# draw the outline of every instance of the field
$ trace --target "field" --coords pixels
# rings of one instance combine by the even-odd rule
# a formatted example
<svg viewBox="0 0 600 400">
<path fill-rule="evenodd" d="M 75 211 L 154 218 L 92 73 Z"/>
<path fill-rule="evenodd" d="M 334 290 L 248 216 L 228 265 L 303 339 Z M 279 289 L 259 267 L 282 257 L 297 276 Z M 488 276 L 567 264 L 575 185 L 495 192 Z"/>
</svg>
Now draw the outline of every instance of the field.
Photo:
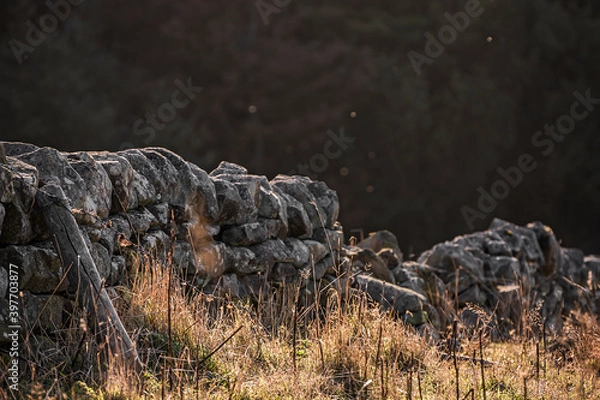
<svg viewBox="0 0 600 400">
<path fill-rule="evenodd" d="M 142 372 L 127 371 L 117 357 L 107 364 L 97 356 L 97 345 L 81 321 L 51 339 L 42 336 L 30 337 L 32 351 L 27 356 L 35 366 L 28 371 L 29 385 L 18 393 L 22 398 L 161 399 L 490 399 L 600 399 L 600 325 L 592 316 L 576 315 L 569 319 L 560 335 L 540 330 L 534 312 L 529 312 L 527 327 L 500 341 L 493 340 L 489 329 L 468 330 L 459 324 L 450 328 L 435 341 L 425 328 L 419 332 L 380 309 L 366 298 L 351 292 L 341 296 L 334 291 L 324 292 L 314 307 L 302 308 L 297 306 L 298 291 L 292 288 L 282 288 L 264 295 L 261 302 L 238 301 L 198 292 L 174 277 L 165 266 L 139 262 L 129 287 L 118 287 L 116 304 L 124 323 L 136 342 L 139 354 L 145 366 Z M 16 398 L 16 392 L 5 393 L 7 398 Z"/>
</svg>

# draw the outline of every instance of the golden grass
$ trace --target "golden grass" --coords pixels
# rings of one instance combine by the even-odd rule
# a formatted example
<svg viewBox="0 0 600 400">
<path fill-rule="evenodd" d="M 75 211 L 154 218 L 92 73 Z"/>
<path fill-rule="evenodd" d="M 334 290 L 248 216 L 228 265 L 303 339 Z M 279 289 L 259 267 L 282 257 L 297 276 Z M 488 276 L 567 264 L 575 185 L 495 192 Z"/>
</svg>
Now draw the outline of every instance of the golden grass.
<svg viewBox="0 0 600 400">
<path fill-rule="evenodd" d="M 140 376 L 123 370 L 117 360 L 107 367 L 95 364 L 93 344 L 89 342 L 85 351 L 74 352 L 82 338 L 73 334 L 61 338 L 66 349 L 64 366 L 81 369 L 78 374 L 65 368 L 53 378 L 51 374 L 39 375 L 35 383 L 24 388 L 28 398 L 161 399 L 452 399 L 456 398 L 455 360 L 448 350 L 434 344 L 359 295 L 341 300 L 333 291 L 316 314 L 313 309 L 295 311 L 296 290 L 285 288 L 268 294 L 258 304 L 247 301 L 235 301 L 200 293 L 169 274 L 167 267 L 144 263 L 132 279 L 131 289 L 122 288 L 120 299 L 116 303 L 123 321 L 132 335 L 146 369 Z M 486 399 L 600 399 L 600 324 L 591 316 L 579 315 L 567 325 L 562 337 L 548 337 L 546 345 L 540 340 L 515 338 L 499 344 L 483 338 L 483 358 L 492 364 L 484 367 Z M 459 354 L 464 360 L 457 360 L 460 399 L 482 399 L 481 365 L 464 358 L 480 358 L 479 334 L 462 338 Z M 167 310 L 171 307 L 170 324 Z"/>
</svg>

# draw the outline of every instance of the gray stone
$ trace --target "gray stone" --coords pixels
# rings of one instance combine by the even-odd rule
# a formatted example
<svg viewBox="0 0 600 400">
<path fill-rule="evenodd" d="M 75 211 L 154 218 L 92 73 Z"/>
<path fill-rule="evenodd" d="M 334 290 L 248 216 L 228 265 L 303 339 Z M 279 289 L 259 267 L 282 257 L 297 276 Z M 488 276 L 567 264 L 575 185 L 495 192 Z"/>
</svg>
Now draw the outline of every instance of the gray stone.
<svg viewBox="0 0 600 400">
<path fill-rule="evenodd" d="M 512 282 L 518 282 L 522 279 L 522 274 L 519 260 L 517 258 L 508 256 L 491 256 L 486 264 L 486 274 L 493 284 L 504 284 Z"/>
<path fill-rule="evenodd" d="M 401 261 L 394 250 L 387 248 L 378 251 L 377 253 L 378 257 L 385 263 L 387 267 L 391 270 L 401 265 Z"/>
<path fill-rule="evenodd" d="M 294 176 L 278 175 L 271 181 L 271 185 L 278 188 L 283 192 L 296 199 L 304 208 L 313 228 L 326 226 L 325 221 L 326 215 L 325 211 L 320 208 L 315 197 L 310 191 L 307 186 L 307 183 L 311 182 L 308 177 Z"/>
<path fill-rule="evenodd" d="M 249 170 L 237 164 L 225 161 L 223 161 L 209 174 L 212 178 L 221 175 L 247 175 Z"/>
<path fill-rule="evenodd" d="M 154 216 L 150 211 L 143 207 L 130 211 L 127 216 L 129 222 L 135 233 L 142 234 L 148 231 L 151 227 L 155 227 L 159 226 L 158 220 Z"/>
<path fill-rule="evenodd" d="M 112 265 L 111 259 L 111 255 L 108 249 L 99 243 L 89 243 L 89 247 L 90 253 L 93 259 L 101 279 L 105 280 L 105 285 L 109 286 L 115 283 L 111 281 Z"/>
<path fill-rule="evenodd" d="M 487 253 L 493 256 L 513 256 L 510 246 L 506 243 L 504 241 L 500 240 L 487 239 L 485 242 L 485 249 Z"/>
<path fill-rule="evenodd" d="M 207 173 L 194 164 L 188 162 L 191 172 L 195 175 L 198 182 L 198 198 L 197 202 L 200 203 L 205 215 L 208 217 L 210 222 L 215 221 L 218 216 L 219 210 L 219 206 L 216 195 L 215 186 Z"/>
<path fill-rule="evenodd" d="M 365 249 L 370 249 L 376 253 L 377 253 L 384 249 L 389 249 L 393 250 L 401 265 L 403 260 L 403 256 L 398 244 L 396 236 L 389 231 L 385 230 L 375 232 L 371 232 L 368 237 L 357 244 L 357 248 L 358 247 Z"/>
<path fill-rule="evenodd" d="M 584 264 L 585 255 L 580 249 L 565 248 L 561 248 L 562 255 L 561 258 L 562 262 L 559 271 L 561 275 L 566 277 L 570 280 L 582 286 L 587 286 L 588 274 Z"/>
<path fill-rule="evenodd" d="M 80 228 L 81 232 L 89 238 L 90 242 L 94 243 L 99 242 L 102 236 L 102 234 L 101 229 L 96 228 L 91 226 L 81 226 Z"/>
<path fill-rule="evenodd" d="M 148 211 L 150 211 L 155 218 L 159 226 L 156 227 L 165 228 L 169 227 L 170 211 L 169 207 L 167 203 L 161 203 L 157 204 L 154 204 L 147 206 Z"/>
<path fill-rule="evenodd" d="M 58 293 L 65 291 L 67 287 L 67 283 L 66 278 L 61 285 L 60 283 L 65 272 L 58 256 L 55 251 L 49 248 L 30 245 L 16 246 L 11 245 L 0 248 L 0 266 L 8 267 L 9 264 L 17 265 L 19 272 L 19 286 L 20 290 L 25 290 L 35 293 L 51 293 L 56 289 Z"/>
<path fill-rule="evenodd" d="M 176 241 L 174 248 L 173 257 L 173 263 L 174 267 L 181 271 L 184 275 L 193 275 L 198 271 L 197 268 L 195 257 L 191 244 L 185 241 Z"/>
<path fill-rule="evenodd" d="M 526 228 L 533 230 L 537 238 L 537 241 L 544 257 L 544 263 L 541 270 L 542 273 L 547 276 L 554 274 L 561 267 L 562 261 L 562 254 L 560 246 L 551 228 L 537 221 L 528 224 Z"/>
<path fill-rule="evenodd" d="M 279 239 L 273 239 L 254 245 L 248 247 L 254 253 L 255 253 L 258 260 L 259 266 L 265 269 L 270 269 L 276 262 L 293 263 L 294 259 L 289 250 L 283 241 Z"/>
<path fill-rule="evenodd" d="M 355 286 L 370 296 L 375 301 L 379 303 L 386 309 L 392 309 L 401 316 L 408 312 L 413 313 L 423 311 L 424 306 L 427 302 L 426 298 L 422 295 L 409 289 L 390 284 L 369 276 L 361 275 L 355 276 Z"/>
<path fill-rule="evenodd" d="M 222 234 L 222 241 L 227 244 L 233 246 L 246 246 L 266 241 L 272 236 L 268 226 L 265 223 L 253 222 L 231 227 L 224 230 Z"/>
<path fill-rule="evenodd" d="M 110 281 L 113 285 L 120 281 L 125 277 L 127 270 L 127 266 L 126 259 L 122 256 L 111 256 L 111 270 Z"/>
<path fill-rule="evenodd" d="M 34 332 L 43 332 L 47 334 L 51 334 L 63 328 L 63 311 L 65 307 L 66 300 L 56 295 L 36 295 L 27 291 L 23 291 L 23 313 L 28 329 Z"/>
<path fill-rule="evenodd" d="M 180 173 L 170 160 L 170 159 L 163 154 L 162 149 L 152 148 L 149 148 L 140 150 L 143 155 L 154 165 L 164 185 L 160 188 L 163 190 L 160 194 L 159 200 L 174 205 L 185 206 L 189 201 L 192 189 L 189 185 L 184 188 L 180 177 Z M 186 175 L 186 179 L 190 181 L 192 173 L 187 169 L 182 171 L 182 175 Z"/>
<path fill-rule="evenodd" d="M 447 284 L 452 285 L 452 291 L 462 292 L 476 283 L 483 282 L 483 262 L 458 245 L 449 242 L 445 242 L 437 245 L 425 252 L 419 257 L 418 262 L 426 264 L 439 271 L 440 278 Z M 458 275 L 458 288 L 455 287 L 457 273 Z"/>
<path fill-rule="evenodd" d="M 17 156 L 18 159 L 35 167 L 38 172 L 41 185 L 51 184 L 55 184 L 61 187 L 66 195 L 70 207 L 82 211 L 74 214 L 79 223 L 88 224 L 93 223 L 94 219 L 97 214 L 97 206 L 87 193 L 85 181 L 79 175 L 69 164 L 65 157 L 57 150 L 46 147 L 27 153 Z"/>
<path fill-rule="evenodd" d="M 468 288 L 458 293 L 458 301 L 459 307 L 463 307 L 469 304 L 483 304 L 487 301 L 487 296 L 485 292 L 481 288 L 479 284 L 474 284 Z"/>
<path fill-rule="evenodd" d="M 12 175 L 10 167 L 4 164 L 5 165 L 0 165 L 0 203 L 4 203 L 9 202 L 12 198 L 14 194 L 12 179 Z"/>
<path fill-rule="evenodd" d="M 224 294 L 232 299 L 239 299 L 241 290 L 239 281 L 238 277 L 234 274 L 223 275 L 220 279 L 220 287 Z"/>
<path fill-rule="evenodd" d="M 311 264 L 307 268 L 309 273 L 313 280 L 319 280 L 323 278 L 327 274 L 338 275 L 336 270 L 337 264 L 335 257 L 329 254 L 327 257 L 315 264 L 314 265 L 314 270 Z"/>
<path fill-rule="evenodd" d="M 112 192 L 112 186 L 110 178 L 102 166 L 95 161 L 91 156 L 84 152 L 66 153 L 65 156 L 70 165 L 84 181 L 87 193 L 96 207 L 96 214 L 99 218 L 103 219 L 107 217 L 111 208 Z"/>
<path fill-rule="evenodd" d="M 213 181 L 215 188 L 217 201 L 219 206 L 219 212 L 215 222 L 220 225 L 233 225 L 242 223 L 247 218 L 243 218 L 243 214 L 248 211 L 240 195 L 238 188 L 231 182 L 214 177 Z"/>
<path fill-rule="evenodd" d="M 289 249 L 290 253 L 293 258 L 293 262 L 291 263 L 295 268 L 300 268 L 310 263 L 311 255 L 311 249 L 302 241 L 298 239 L 294 238 L 287 238 L 283 241 Z"/>
<path fill-rule="evenodd" d="M 18 142 L 1 142 L 3 146 L 6 156 L 10 156 L 13 157 L 17 156 L 34 151 L 39 149 L 39 147 L 35 145 L 26 143 Z"/>
<path fill-rule="evenodd" d="M 254 253 L 246 247 L 226 247 L 225 252 L 225 263 L 227 272 L 232 272 L 238 275 L 246 275 L 258 272 L 264 272 L 267 268 L 265 264 L 259 264 L 259 261 Z"/>
<path fill-rule="evenodd" d="M 396 268 L 392 269 L 392 273 L 394 276 L 395 280 L 398 285 L 410 279 L 415 276 L 417 276 L 415 274 L 407 270 L 401 266 L 397 266 Z"/>
<path fill-rule="evenodd" d="M 125 212 L 131 209 L 137 208 L 138 204 L 137 198 L 133 186 L 134 185 L 135 171 L 127 159 L 117 154 L 105 152 L 88 152 L 104 169 L 108 175 L 111 181 L 113 189 L 111 203 L 111 213 Z"/>
<path fill-rule="evenodd" d="M 146 180 L 154 189 L 153 194 L 156 201 L 165 202 L 164 197 L 168 190 L 167 184 L 162 175 L 148 158 L 138 149 L 130 149 L 117 153 L 121 156 L 127 159 L 137 174 L 143 176 Z M 152 194 L 151 189 L 148 193 Z M 134 178 L 137 176 L 135 173 Z"/>
<path fill-rule="evenodd" d="M 169 247 L 170 240 L 168 235 L 164 231 L 160 230 L 156 230 L 154 231 L 150 231 L 141 237 L 141 244 L 143 249 L 147 252 L 153 257 L 159 259 L 165 259 L 167 251 Z"/>
<path fill-rule="evenodd" d="M 311 237 L 313 233 L 313 227 L 306 211 L 300 202 L 291 196 L 284 193 L 276 187 L 274 187 L 274 191 L 282 198 L 285 203 L 285 208 L 287 216 L 288 228 L 288 235 L 295 238 L 306 239 Z"/>
<path fill-rule="evenodd" d="M 339 250 L 344 243 L 344 234 L 342 230 L 331 230 L 326 228 L 318 227 L 313 229 L 313 233 L 312 237 L 313 239 L 325 244 L 327 248 L 334 250 Z"/>
<path fill-rule="evenodd" d="M 273 282 L 289 284 L 297 284 L 300 280 L 300 273 L 298 269 L 293 265 L 289 263 L 276 263 L 273 267 L 270 276 L 270 280 Z"/>
<path fill-rule="evenodd" d="M 324 211 L 323 219 L 325 228 L 333 229 L 334 225 L 338 218 L 340 209 L 339 200 L 336 192 L 328 187 L 323 181 L 312 181 L 308 180 L 306 184 L 309 190 L 315 198 L 320 210 Z"/>
<path fill-rule="evenodd" d="M 532 229 L 522 227 L 494 217 L 489 229 L 497 233 L 503 241 L 507 243 L 511 248 L 512 254 L 518 258 L 524 257 L 528 261 L 536 262 L 538 268 L 543 267 L 544 263 L 544 256 L 538 242 L 536 234 Z"/>
<path fill-rule="evenodd" d="M 327 256 L 329 251 L 327 247 L 323 244 L 314 240 L 307 239 L 302 241 L 310 250 L 310 257 L 312 258 L 312 262 L 317 263 Z"/>
<path fill-rule="evenodd" d="M 8 275 L 8 271 L 2 266 L 0 266 L 0 298 L 4 298 L 6 297 L 9 285 Z"/>
<path fill-rule="evenodd" d="M 252 274 L 239 277 L 240 287 L 240 293 L 241 297 L 250 296 L 254 298 L 258 298 L 262 292 L 263 296 L 269 293 L 270 286 L 266 279 L 264 275 L 259 273 L 260 274 Z"/>
</svg>

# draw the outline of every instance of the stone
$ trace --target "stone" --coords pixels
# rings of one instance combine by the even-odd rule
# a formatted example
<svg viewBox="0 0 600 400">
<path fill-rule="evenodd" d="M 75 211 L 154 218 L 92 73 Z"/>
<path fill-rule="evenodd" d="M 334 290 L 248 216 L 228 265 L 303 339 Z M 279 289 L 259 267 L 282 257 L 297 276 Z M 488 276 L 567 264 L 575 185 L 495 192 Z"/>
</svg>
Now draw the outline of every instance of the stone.
<svg viewBox="0 0 600 400">
<path fill-rule="evenodd" d="M 312 262 L 317 263 L 327 256 L 329 250 L 324 244 L 314 240 L 307 239 L 302 241 L 309 249 Z"/>
<path fill-rule="evenodd" d="M 185 175 L 189 186 L 183 187 L 179 172 L 169 159 L 163 153 L 161 149 L 153 148 L 140 149 L 140 151 L 154 166 L 164 184 L 161 189 L 165 190 L 160 193 L 160 201 L 166 202 L 173 205 L 185 206 L 190 200 L 192 188 L 189 187 L 192 173 L 188 170 L 182 170 L 182 176 Z"/>
<path fill-rule="evenodd" d="M 6 269 L 2 266 L 0 266 L 0 298 L 6 298 L 7 292 L 8 294 L 9 282 L 9 278 L 7 269 Z"/>
<path fill-rule="evenodd" d="M 297 268 L 300 268 L 310 263 L 311 255 L 311 250 L 302 240 L 294 238 L 285 238 L 284 242 L 288 248 L 292 257 L 293 257 L 292 265 Z M 323 257 L 316 262 L 320 261 L 324 256 Z"/>
<path fill-rule="evenodd" d="M 561 267 L 562 261 L 562 254 L 560 246 L 551 228 L 538 221 L 527 224 L 527 228 L 533 230 L 537 238 L 537 241 L 544 257 L 544 263 L 541 269 L 542 273 L 547 276 L 554 274 Z"/>
<path fill-rule="evenodd" d="M 500 240 L 487 239 L 485 242 L 485 249 L 487 253 L 493 256 L 509 256 L 509 257 L 513 255 L 510 246 L 506 243 L 504 241 Z"/>
<path fill-rule="evenodd" d="M 307 266 L 308 272 L 310 273 L 310 277 L 314 280 L 319 280 L 323 278 L 327 274 L 338 275 L 336 270 L 337 264 L 335 257 L 329 254 L 327 257 L 315 264 L 313 269 L 312 265 Z"/>
<path fill-rule="evenodd" d="M 115 284 L 120 281 L 125 277 L 127 270 L 127 266 L 126 259 L 122 256 L 111 256 L 111 269 L 110 280 L 111 284 Z"/>
<path fill-rule="evenodd" d="M 231 246 L 247 246 L 263 242 L 271 237 L 271 233 L 269 228 L 265 223 L 253 222 L 224 229 L 222 233 L 222 241 Z"/>
<path fill-rule="evenodd" d="M 67 300 L 55 295 L 39 295 L 33 294 L 28 291 L 23 291 L 23 313 L 24 317 L 29 323 L 28 329 L 33 332 L 43 332 L 46 334 L 51 334 L 63 328 L 63 311 L 65 308 Z"/>
<path fill-rule="evenodd" d="M 241 290 L 239 281 L 238 277 L 234 274 L 225 274 L 220 279 L 220 288 L 224 293 L 224 294 L 232 299 L 239 299 Z"/>
<path fill-rule="evenodd" d="M 221 175 L 248 175 L 248 170 L 245 168 L 237 164 L 225 161 L 221 161 L 217 168 L 210 172 L 210 177 L 215 177 Z"/>
<path fill-rule="evenodd" d="M 52 248 L 50 243 L 46 243 L 45 247 L 30 245 L 15 246 L 11 245 L 0 248 L 0 267 L 6 267 L 10 264 L 17 265 L 19 273 L 19 286 L 20 290 L 26 290 L 33 293 L 44 293 L 63 292 L 66 290 L 68 283 L 66 279 L 61 283 L 61 281 L 65 272 L 58 256 Z"/>
<path fill-rule="evenodd" d="M 508 256 L 491 256 L 485 266 L 486 276 L 493 284 L 505 284 L 515 282 L 519 282 L 522 277 L 522 274 L 519 261 L 517 258 Z"/>
<path fill-rule="evenodd" d="M 111 255 L 108 249 L 99 243 L 89 243 L 88 246 L 90 253 L 95 264 L 101 279 L 105 281 L 105 285 L 109 286 L 115 283 L 111 279 L 112 268 Z"/>
<path fill-rule="evenodd" d="M 160 230 L 153 230 L 155 231 L 150 231 L 141 237 L 141 245 L 143 249 L 153 257 L 157 259 L 166 259 L 167 250 L 169 249 L 170 240 L 168 235 L 164 231 Z"/>
<path fill-rule="evenodd" d="M 11 201 L 14 194 L 11 169 L 5 165 L 0 165 L 0 203 L 5 203 Z"/>
<path fill-rule="evenodd" d="M 147 210 L 153 215 L 157 223 L 157 227 L 163 229 L 169 227 L 170 213 L 169 204 L 162 202 L 164 203 L 153 204 L 147 206 Z"/>
<path fill-rule="evenodd" d="M 363 263 L 368 271 L 372 271 L 374 276 L 377 278 L 393 284 L 396 284 L 395 278 L 392 272 L 383 261 L 377 255 L 374 251 L 368 248 L 364 248 L 356 255 L 355 259 Z"/>
<path fill-rule="evenodd" d="M 74 209 L 80 210 L 82 212 L 74 214 L 79 223 L 86 224 L 93 223 L 95 218 L 97 218 L 97 206 L 87 193 L 86 183 L 81 177 L 69 164 L 66 158 L 57 150 L 46 147 L 27 153 L 17 156 L 18 159 L 36 168 L 39 175 L 39 185 L 55 184 L 61 187 L 66 195 L 69 206 Z"/>
<path fill-rule="evenodd" d="M 587 286 L 588 276 L 588 272 L 584 266 L 585 255 L 582 250 L 570 248 L 561 248 L 562 255 L 561 258 L 562 261 L 559 269 L 560 275 L 567 277 L 568 279 L 577 284 L 583 286 Z"/>
<path fill-rule="evenodd" d="M 6 156 L 10 156 L 13 157 L 32 152 L 39 149 L 39 147 L 35 145 L 26 143 L 18 142 L 1 142 L 5 152 Z"/>
<path fill-rule="evenodd" d="M 312 193 L 315 198 L 320 210 L 324 210 L 323 220 L 325 228 L 332 229 L 339 216 L 340 206 L 338 197 L 336 192 L 328 187 L 325 182 L 319 181 L 312 181 L 308 180 L 306 184 L 308 190 Z"/>
<path fill-rule="evenodd" d="M 34 234 L 29 214 L 22 202 L 20 197 L 15 196 L 12 202 L 4 205 L 4 209 L 5 213 L 3 221 L 2 231 L 0 233 L 0 244 L 25 244 L 30 242 L 34 239 Z"/>
<path fill-rule="evenodd" d="M 165 202 L 164 197 L 168 190 L 167 185 L 162 175 L 150 160 L 138 149 L 128 149 L 117 154 L 127 159 L 127 160 L 131 165 L 135 172 L 134 175 L 134 179 L 140 179 L 137 175 L 144 177 L 146 180 L 154 189 L 153 191 L 148 188 L 148 192 L 153 195 L 156 201 L 161 202 Z M 138 184 L 140 186 L 144 185 Z"/>
<path fill-rule="evenodd" d="M 326 228 L 318 227 L 313 229 L 313 234 L 311 238 L 325 244 L 327 248 L 334 250 L 339 250 L 344 243 L 344 234 L 342 230 L 331 230 Z"/>
<path fill-rule="evenodd" d="M 363 292 L 369 295 L 375 301 L 382 305 L 384 309 L 393 309 L 398 315 L 402 316 L 407 313 L 416 313 L 422 311 L 427 301 L 424 296 L 409 289 L 390 284 L 369 276 L 361 275 L 356 275 L 354 285 Z"/>
<path fill-rule="evenodd" d="M 385 230 L 381 230 L 383 231 L 371 232 L 368 237 L 357 244 L 357 248 L 358 247 L 365 249 L 370 249 L 376 253 L 377 253 L 384 249 L 391 249 L 395 254 L 401 265 L 403 260 L 403 256 L 398 244 L 396 236 L 389 231 Z"/>
<path fill-rule="evenodd" d="M 397 267 L 401 265 L 401 261 L 398 257 L 396 253 L 393 249 L 385 248 L 377 252 L 377 256 L 383 261 L 390 270 L 392 270 Z"/>
<path fill-rule="evenodd" d="M 266 271 L 266 265 L 260 265 L 256 255 L 250 249 L 243 247 L 226 247 L 225 252 L 225 272 L 232 272 L 238 275 L 246 275 L 258 272 L 262 272 Z"/>
<path fill-rule="evenodd" d="M 135 233 L 142 234 L 146 232 L 151 228 L 159 226 L 159 222 L 150 211 L 143 207 L 130 211 L 127 216 L 129 222 L 132 229 Z"/>
<path fill-rule="evenodd" d="M 418 262 L 425 264 L 439 271 L 438 276 L 448 285 L 451 292 L 461 292 L 472 286 L 473 284 L 483 282 L 484 277 L 483 262 L 459 245 L 447 242 L 435 245 L 432 249 L 425 252 L 419 257 Z M 458 274 L 458 287 L 455 287 L 457 274 Z"/>
<path fill-rule="evenodd" d="M 219 212 L 215 222 L 220 225 L 234 225 L 249 221 L 241 215 L 248 211 L 247 207 L 241 197 L 238 188 L 231 182 L 214 177 L 213 181 L 215 188 L 217 201 L 219 206 Z M 255 217 L 257 218 L 257 213 Z"/>
<path fill-rule="evenodd" d="M 270 280 L 273 282 L 288 284 L 297 284 L 300 280 L 300 273 L 298 269 L 293 265 L 289 263 L 275 263 L 270 274 Z"/>
<path fill-rule="evenodd" d="M 252 274 L 239 277 L 240 287 L 240 295 L 243 297 L 250 296 L 248 297 L 258 298 L 262 294 L 264 296 L 269 293 L 270 287 L 268 282 L 263 274 L 257 273 L 259 274 Z"/>
<path fill-rule="evenodd" d="M 307 183 L 311 182 L 309 178 L 300 176 L 277 175 L 270 183 L 274 187 L 278 188 L 279 190 L 297 200 L 305 210 L 308 217 L 313 228 L 321 227 L 325 227 L 325 211 L 320 208 L 315 197 L 310 191 L 307 186 Z"/>
<path fill-rule="evenodd" d="M 173 254 L 173 266 L 183 273 L 183 276 L 189 275 L 193 275 L 198 272 L 195 255 L 192 248 L 191 244 L 185 241 L 177 241 L 175 244 Z"/>
<path fill-rule="evenodd" d="M 94 243 L 99 242 L 102 236 L 101 233 L 101 229 L 96 228 L 91 226 L 82 226 L 81 225 L 80 230 L 84 236 L 85 235 L 89 238 L 90 242 Z"/>
<path fill-rule="evenodd" d="M 285 203 L 285 208 L 287 216 L 288 230 L 288 235 L 295 238 L 304 239 L 312 237 L 313 233 L 313 227 L 306 211 L 300 202 L 291 196 L 284 193 L 276 187 L 274 187 L 274 191 L 282 198 Z"/>
<path fill-rule="evenodd" d="M 191 172 L 195 175 L 198 182 L 198 203 L 201 205 L 203 213 L 200 214 L 207 216 L 210 222 L 215 221 L 218 216 L 219 210 L 219 205 L 217 200 L 215 186 L 208 174 L 193 163 L 188 162 Z"/>
<path fill-rule="evenodd" d="M 127 159 L 117 154 L 106 152 L 88 152 L 89 155 L 104 168 L 110 179 L 113 188 L 110 213 L 114 213 L 125 212 L 131 209 L 137 208 L 138 203 L 134 187 L 135 170 Z"/>
<path fill-rule="evenodd" d="M 536 234 L 532 229 L 522 227 L 494 217 L 489 229 L 497 233 L 503 241 L 507 243 L 511 248 L 512 253 L 515 257 L 519 258 L 523 257 L 525 260 L 535 262 L 536 268 L 543 268 L 544 262 L 544 256 L 538 242 Z"/>
<path fill-rule="evenodd" d="M 112 192 L 112 184 L 108 175 L 102 166 L 93 159 L 90 155 L 85 152 L 79 152 L 75 153 L 66 153 L 65 156 L 69 164 L 85 182 L 85 186 L 87 193 L 96 207 L 96 214 L 98 218 L 103 219 L 108 216 L 111 208 Z"/>
<path fill-rule="evenodd" d="M 264 242 L 254 245 L 248 247 L 256 256 L 260 267 L 266 270 L 270 269 L 276 262 L 293 263 L 294 259 L 289 250 L 283 241 L 279 239 L 271 239 Z"/>
<path fill-rule="evenodd" d="M 480 285 L 475 284 L 458 293 L 458 303 L 459 307 L 463 307 L 469 304 L 485 304 L 487 297 L 485 293 L 482 289 Z"/>
</svg>

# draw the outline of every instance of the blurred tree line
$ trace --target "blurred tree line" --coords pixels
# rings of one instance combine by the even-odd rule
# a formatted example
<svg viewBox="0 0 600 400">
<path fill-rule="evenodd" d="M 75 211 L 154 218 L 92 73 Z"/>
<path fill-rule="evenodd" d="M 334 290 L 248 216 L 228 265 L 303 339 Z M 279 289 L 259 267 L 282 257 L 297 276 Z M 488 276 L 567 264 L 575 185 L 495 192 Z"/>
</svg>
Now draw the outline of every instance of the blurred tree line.
<svg viewBox="0 0 600 400">
<path fill-rule="evenodd" d="M 496 208 L 474 224 L 476 229 L 485 229 L 495 215 L 519 223 L 538 219 L 552 226 L 565 245 L 582 248 L 588 252 L 600 252 L 600 109 L 590 113 L 546 158 L 531 144 L 534 133 L 569 111 L 575 90 L 600 98 L 600 3 L 590 1 L 510 0 L 481 2 L 482 15 L 470 19 L 468 27 L 418 76 L 406 54 L 412 50 L 424 54 L 426 31 L 437 37 L 439 28 L 449 23 L 444 14 L 465 11 L 465 0 L 397 1 L 317 0 L 261 2 L 279 10 L 268 15 L 268 25 L 252 0 L 213 2 L 149 0 L 142 3 L 88 0 L 72 6 L 68 16 L 18 64 L 10 40 L 25 42 L 31 20 L 36 26 L 55 1 L 18 0 L 0 3 L 0 34 L 5 45 L 0 52 L 0 139 L 20 140 L 67 150 L 90 149 L 117 150 L 124 147 L 166 146 L 209 171 L 223 159 L 241 164 L 254 173 L 270 176 L 287 172 L 323 152 L 328 130 L 343 132 L 356 140 L 318 176 L 338 191 L 342 205 L 341 220 L 347 231 L 388 229 L 396 233 L 405 252 L 419 252 L 435 243 L 469 231 L 460 208 L 477 206 L 479 186 L 487 190 L 500 177 L 496 169 L 514 166 L 522 153 L 531 153 L 537 164 Z M 204 88 L 186 107 L 177 110 L 176 118 L 151 134 L 134 130 L 134 123 L 170 100 L 179 82 L 188 81 Z"/>
</svg>

